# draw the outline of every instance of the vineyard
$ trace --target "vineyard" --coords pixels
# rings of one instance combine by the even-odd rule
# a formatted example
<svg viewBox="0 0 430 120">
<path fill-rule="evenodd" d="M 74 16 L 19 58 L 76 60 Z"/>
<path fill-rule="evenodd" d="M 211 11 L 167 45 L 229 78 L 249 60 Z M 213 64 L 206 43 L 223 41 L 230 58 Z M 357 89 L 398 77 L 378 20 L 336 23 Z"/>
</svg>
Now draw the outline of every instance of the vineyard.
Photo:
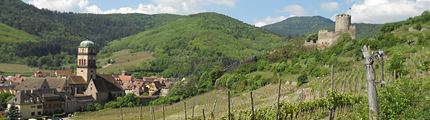
<svg viewBox="0 0 430 120">
<path fill-rule="evenodd" d="M 329 91 L 331 86 L 331 75 L 318 78 L 314 78 L 300 87 L 295 86 L 296 83 L 288 81 L 281 82 L 280 105 L 279 119 L 324 119 L 328 117 L 329 107 L 334 107 L 334 116 L 344 118 L 351 115 L 357 108 L 357 104 L 361 104 L 360 107 L 367 102 L 365 73 L 360 61 L 352 65 L 357 67 L 349 71 L 338 72 L 334 74 L 334 90 L 333 94 Z M 184 119 L 186 109 L 186 117 L 203 119 L 203 109 L 205 112 L 205 118 L 210 120 L 213 116 L 216 119 L 227 119 L 226 113 L 228 101 L 227 90 L 219 89 L 184 100 L 180 102 L 162 106 L 161 105 L 153 106 L 155 112 L 151 112 L 151 106 L 135 107 L 116 109 L 111 109 L 94 112 L 79 113 L 74 119 L 121 119 L 121 110 L 124 119 L 138 119 L 141 111 L 143 119 L 154 117 L 157 119 L 163 119 L 163 110 L 165 119 Z M 409 54 L 405 62 L 405 68 L 412 72 L 406 76 L 399 74 L 398 78 L 395 78 L 392 73 L 387 70 L 390 65 L 384 65 L 385 73 L 384 79 L 386 86 L 396 85 L 402 83 L 399 81 L 411 80 L 420 84 L 419 88 L 425 89 L 424 84 L 428 86 L 429 82 L 423 82 L 422 79 L 417 79 L 423 77 L 423 72 L 418 69 L 427 56 L 426 50 L 421 50 L 414 54 Z M 277 88 L 278 84 L 270 84 L 253 91 L 254 118 L 261 119 L 275 118 L 276 114 L 276 108 Z M 251 100 L 249 92 L 243 92 L 231 96 L 230 104 L 232 111 L 231 118 L 238 119 L 251 119 Z M 376 81 L 380 81 L 381 68 L 375 67 Z M 386 59 L 385 64 L 389 63 L 391 59 Z M 375 60 L 375 64 L 380 64 L 378 60 Z M 383 88 L 378 87 L 378 90 Z"/>
</svg>

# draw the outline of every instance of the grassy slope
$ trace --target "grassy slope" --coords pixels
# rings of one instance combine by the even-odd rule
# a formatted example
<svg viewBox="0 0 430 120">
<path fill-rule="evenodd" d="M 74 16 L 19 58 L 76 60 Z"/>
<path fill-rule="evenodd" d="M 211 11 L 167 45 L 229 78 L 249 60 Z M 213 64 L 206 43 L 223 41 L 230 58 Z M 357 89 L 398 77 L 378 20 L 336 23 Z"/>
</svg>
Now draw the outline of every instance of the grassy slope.
<svg viewBox="0 0 430 120">
<path fill-rule="evenodd" d="M 131 53 L 129 49 L 125 49 L 120 51 L 112 53 L 111 57 L 102 59 L 98 59 L 97 62 L 100 62 L 100 65 L 105 66 L 107 66 L 96 70 L 99 73 L 103 73 L 120 72 L 127 66 L 131 66 L 136 65 L 144 61 L 147 61 L 155 59 L 156 58 L 152 57 L 152 54 L 148 52 L 137 52 Z M 107 61 L 108 59 L 112 59 L 116 61 L 115 63 L 108 66 L 107 65 Z"/>
<path fill-rule="evenodd" d="M 36 42 L 40 40 L 38 37 L 27 33 L 25 31 L 19 30 L 9 26 L 2 23 L 0 23 L 0 42 L 25 42 L 27 41 Z"/>
</svg>

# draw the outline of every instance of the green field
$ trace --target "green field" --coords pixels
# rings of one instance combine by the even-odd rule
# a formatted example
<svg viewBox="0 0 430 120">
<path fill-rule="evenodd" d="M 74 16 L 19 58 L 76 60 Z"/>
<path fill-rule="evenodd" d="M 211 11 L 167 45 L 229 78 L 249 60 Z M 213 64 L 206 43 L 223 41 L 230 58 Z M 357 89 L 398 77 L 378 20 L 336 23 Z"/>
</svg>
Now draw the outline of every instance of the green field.
<svg viewBox="0 0 430 120">
<path fill-rule="evenodd" d="M 109 58 L 99 59 L 96 61 L 101 63 L 99 64 L 103 67 L 99 69 L 97 69 L 98 74 L 99 73 L 105 74 L 113 72 L 115 73 L 119 73 L 127 66 L 134 66 L 144 61 L 148 61 L 153 60 L 156 58 L 152 57 L 152 53 L 146 52 L 136 52 L 132 53 L 129 49 L 125 49 L 120 51 L 119 51 L 112 53 L 112 54 Z M 107 64 L 108 59 L 112 59 L 115 60 L 115 63 L 110 65 Z"/>
<path fill-rule="evenodd" d="M 21 74 L 21 75 L 29 77 L 30 76 L 39 69 L 37 68 L 32 68 L 26 65 L 21 64 L 5 63 L 0 63 L 0 74 L 3 75 L 11 76 L 17 74 Z M 43 72 L 55 72 L 52 70 L 40 70 Z"/>
</svg>

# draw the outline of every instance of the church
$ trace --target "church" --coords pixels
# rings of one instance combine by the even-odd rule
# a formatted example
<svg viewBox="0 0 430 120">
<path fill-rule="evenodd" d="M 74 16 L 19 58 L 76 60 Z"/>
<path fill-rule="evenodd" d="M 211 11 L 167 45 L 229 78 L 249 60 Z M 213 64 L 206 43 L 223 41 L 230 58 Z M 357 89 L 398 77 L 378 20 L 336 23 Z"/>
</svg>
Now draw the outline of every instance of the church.
<svg viewBox="0 0 430 120">
<path fill-rule="evenodd" d="M 94 42 L 87 40 L 81 42 L 78 48 L 77 62 L 76 69 L 76 76 L 71 76 L 69 80 L 67 81 L 69 85 L 71 90 L 70 94 L 77 96 L 87 95 L 91 95 L 97 103 L 104 104 L 110 98 L 123 97 L 125 94 L 124 90 L 115 79 L 112 75 L 101 75 L 97 74 L 96 60 L 97 52 L 95 47 Z"/>
</svg>

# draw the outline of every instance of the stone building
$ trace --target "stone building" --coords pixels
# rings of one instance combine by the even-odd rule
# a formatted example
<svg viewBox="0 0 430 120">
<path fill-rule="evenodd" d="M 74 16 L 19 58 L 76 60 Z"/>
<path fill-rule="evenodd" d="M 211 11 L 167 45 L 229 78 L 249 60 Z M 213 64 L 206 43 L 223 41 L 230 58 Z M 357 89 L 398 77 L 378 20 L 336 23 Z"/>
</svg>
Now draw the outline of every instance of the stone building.
<svg viewBox="0 0 430 120">
<path fill-rule="evenodd" d="M 356 27 L 355 25 L 351 25 L 351 15 L 350 15 L 344 13 L 337 15 L 336 14 L 335 31 L 331 32 L 330 32 L 327 30 L 319 30 L 318 33 L 318 39 L 315 43 L 312 41 L 307 42 L 306 40 L 304 46 L 317 45 L 318 48 L 320 49 L 324 49 L 329 46 L 330 46 L 335 43 L 336 43 L 337 39 L 341 34 L 345 33 L 349 33 L 352 39 L 355 39 L 356 37 Z"/>
</svg>

